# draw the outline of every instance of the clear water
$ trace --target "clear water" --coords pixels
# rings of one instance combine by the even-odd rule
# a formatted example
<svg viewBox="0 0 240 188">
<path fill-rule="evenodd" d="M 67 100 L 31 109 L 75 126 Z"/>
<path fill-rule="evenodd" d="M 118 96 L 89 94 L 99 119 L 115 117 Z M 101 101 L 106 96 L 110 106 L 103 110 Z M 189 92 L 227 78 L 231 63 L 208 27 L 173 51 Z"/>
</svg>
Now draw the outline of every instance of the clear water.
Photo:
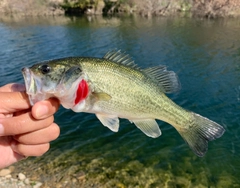
<svg viewBox="0 0 240 188">
<path fill-rule="evenodd" d="M 71 182 L 68 186 L 97 187 L 218 187 L 240 187 L 240 137 L 240 23 L 238 19 L 206 20 L 182 18 L 154 18 L 150 19 L 134 17 L 66 17 L 24 18 L 0 17 L 0 86 L 12 82 L 23 82 L 21 68 L 45 60 L 69 56 L 88 56 L 101 57 L 110 49 L 120 49 L 131 55 L 137 64 L 143 67 L 147 67 L 162 64 L 167 65 L 169 70 L 177 72 L 183 88 L 177 93 L 169 95 L 171 99 L 186 109 L 196 112 L 223 125 L 226 131 L 222 138 L 210 143 L 208 153 L 202 158 L 195 156 L 172 126 L 158 120 L 163 135 L 156 139 L 149 138 L 126 120 L 121 120 L 121 125 L 118 133 L 114 133 L 99 123 L 94 114 L 77 113 L 61 108 L 54 117 L 61 128 L 61 136 L 52 143 L 50 151 L 42 157 L 30 159 L 17 164 L 19 168 L 23 168 L 26 172 L 40 174 L 40 178 L 46 182 Z M 73 181 L 75 177 L 78 181 Z"/>
</svg>

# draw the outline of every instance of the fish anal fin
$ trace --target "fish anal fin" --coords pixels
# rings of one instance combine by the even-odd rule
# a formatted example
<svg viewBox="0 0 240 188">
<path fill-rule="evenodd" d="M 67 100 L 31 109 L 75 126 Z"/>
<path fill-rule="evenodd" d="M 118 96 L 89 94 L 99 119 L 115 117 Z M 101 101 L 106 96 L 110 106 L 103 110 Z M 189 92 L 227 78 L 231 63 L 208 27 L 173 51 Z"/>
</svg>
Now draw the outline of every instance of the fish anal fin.
<svg viewBox="0 0 240 188">
<path fill-rule="evenodd" d="M 144 72 L 150 77 L 156 81 L 161 89 L 166 93 L 172 93 L 177 91 L 180 90 L 181 86 L 180 82 L 179 81 L 178 77 L 176 73 L 172 71 L 168 71 L 166 67 L 167 66 L 160 65 L 158 66 L 152 67 L 144 69 L 143 72 Z"/>
<path fill-rule="evenodd" d="M 144 133 L 148 136 L 154 138 L 156 138 L 160 136 L 161 135 L 161 131 L 158 124 L 157 123 L 154 119 L 142 119 L 138 120 L 130 120 L 130 122 L 132 122 Z"/>
<path fill-rule="evenodd" d="M 96 114 L 97 117 L 103 125 L 107 127 L 114 132 L 118 132 L 119 126 L 119 118 L 116 116 L 109 115 L 103 114 Z"/>
<path fill-rule="evenodd" d="M 180 128 L 176 128 L 180 134 L 195 154 L 200 157 L 203 157 L 206 152 L 207 152 L 208 148 L 208 141 L 211 141 L 216 139 L 222 136 L 225 131 L 225 129 L 220 125 L 206 118 L 194 113 L 192 113 L 193 117 L 193 121 L 190 122 L 189 128 L 182 129 Z"/>
</svg>

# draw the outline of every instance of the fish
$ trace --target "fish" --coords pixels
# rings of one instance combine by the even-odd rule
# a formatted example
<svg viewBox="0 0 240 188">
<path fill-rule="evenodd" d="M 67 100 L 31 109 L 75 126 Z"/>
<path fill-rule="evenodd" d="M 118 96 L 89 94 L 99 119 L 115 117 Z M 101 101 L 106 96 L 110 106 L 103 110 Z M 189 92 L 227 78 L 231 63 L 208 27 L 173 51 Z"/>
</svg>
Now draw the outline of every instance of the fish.
<svg viewBox="0 0 240 188">
<path fill-rule="evenodd" d="M 181 87 L 177 74 L 173 71 L 169 71 L 166 66 L 160 65 L 147 68 L 142 68 L 137 65 L 129 55 L 118 50 L 110 50 L 102 58 L 94 57 L 66 57 L 40 62 L 30 67 L 26 67 L 22 69 L 26 89 L 31 105 L 33 105 L 37 102 L 54 97 L 58 99 L 63 107 L 67 109 L 71 109 L 75 112 L 85 112 L 95 114 L 102 124 L 117 133 L 119 129 L 119 118 L 127 119 L 149 137 L 156 138 L 162 134 L 159 126 L 156 120 L 161 120 L 173 126 L 178 132 L 196 155 L 200 157 L 204 156 L 208 149 L 208 142 L 216 139 L 220 137 L 224 134 L 225 130 L 221 125 L 202 116 L 181 107 L 170 99 L 167 94 L 178 91 Z"/>
</svg>

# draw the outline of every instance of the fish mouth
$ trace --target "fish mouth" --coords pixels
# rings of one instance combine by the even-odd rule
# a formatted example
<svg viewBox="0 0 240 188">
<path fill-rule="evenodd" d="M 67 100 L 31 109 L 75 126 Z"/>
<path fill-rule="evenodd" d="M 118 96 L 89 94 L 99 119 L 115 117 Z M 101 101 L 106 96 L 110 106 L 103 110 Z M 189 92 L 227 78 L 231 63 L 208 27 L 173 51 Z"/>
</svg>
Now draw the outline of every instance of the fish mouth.
<svg viewBox="0 0 240 188">
<path fill-rule="evenodd" d="M 43 93 L 40 91 L 42 90 L 41 83 L 41 79 L 40 79 L 36 76 L 34 74 L 29 68 L 24 68 L 23 67 L 22 72 L 24 78 L 26 90 L 26 92 L 28 95 L 30 103 L 32 106 L 37 102 L 45 99 L 45 97 Z"/>
</svg>

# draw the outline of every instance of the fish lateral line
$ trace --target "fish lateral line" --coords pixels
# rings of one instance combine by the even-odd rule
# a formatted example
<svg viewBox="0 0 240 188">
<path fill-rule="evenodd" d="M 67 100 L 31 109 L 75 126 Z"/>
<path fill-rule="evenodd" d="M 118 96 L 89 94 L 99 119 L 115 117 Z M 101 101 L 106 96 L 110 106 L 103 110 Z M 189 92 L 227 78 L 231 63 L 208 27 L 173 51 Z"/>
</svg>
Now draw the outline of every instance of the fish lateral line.
<svg viewBox="0 0 240 188">
<path fill-rule="evenodd" d="M 78 86 L 76 93 L 76 97 L 74 103 L 75 105 L 82 101 L 83 100 L 87 97 L 89 92 L 89 88 L 87 82 L 83 79 L 82 79 Z"/>
</svg>

